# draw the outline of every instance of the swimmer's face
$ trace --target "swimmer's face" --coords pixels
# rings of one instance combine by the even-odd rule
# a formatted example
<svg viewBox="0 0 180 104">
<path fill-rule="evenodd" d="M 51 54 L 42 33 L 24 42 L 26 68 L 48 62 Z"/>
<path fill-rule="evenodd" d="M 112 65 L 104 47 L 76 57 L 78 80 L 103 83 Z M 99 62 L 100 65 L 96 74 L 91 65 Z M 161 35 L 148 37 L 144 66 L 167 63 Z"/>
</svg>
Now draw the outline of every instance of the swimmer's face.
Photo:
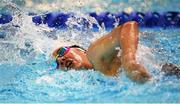
<svg viewBox="0 0 180 104">
<path fill-rule="evenodd" d="M 83 66 L 83 57 L 84 57 L 86 53 L 83 51 L 77 48 L 71 48 L 65 55 L 57 57 L 56 62 L 58 63 L 58 67 L 56 68 L 61 68 L 63 70 L 78 69 L 82 68 Z"/>
</svg>

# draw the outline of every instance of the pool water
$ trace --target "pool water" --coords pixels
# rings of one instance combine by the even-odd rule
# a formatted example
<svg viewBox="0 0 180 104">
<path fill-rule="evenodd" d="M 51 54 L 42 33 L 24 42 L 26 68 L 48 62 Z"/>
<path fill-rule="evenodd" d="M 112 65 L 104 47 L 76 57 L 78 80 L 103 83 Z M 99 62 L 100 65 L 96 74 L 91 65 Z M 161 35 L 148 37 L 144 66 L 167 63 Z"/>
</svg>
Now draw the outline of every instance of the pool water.
<svg viewBox="0 0 180 104">
<path fill-rule="evenodd" d="M 126 77 L 124 72 L 119 73 L 118 77 L 108 77 L 96 71 L 85 71 L 87 70 L 77 71 L 73 70 L 66 72 L 60 70 L 56 70 L 56 65 L 50 55 L 55 43 L 60 42 L 65 42 L 70 41 L 71 43 L 75 43 L 87 48 L 91 42 L 109 31 L 102 28 L 98 31 L 88 30 L 79 30 L 71 28 L 64 30 L 60 30 L 52 28 L 49 28 L 45 25 L 36 26 L 32 21 L 32 17 L 25 14 L 27 13 L 26 7 L 20 7 L 24 12 L 20 11 L 21 13 L 20 18 L 15 14 L 12 22 L 8 24 L 0 25 L 1 33 L 5 34 L 4 38 L 0 38 L 0 103 L 18 103 L 29 102 L 33 103 L 38 102 L 48 103 L 55 102 L 64 102 L 68 103 L 72 102 L 77 103 L 116 103 L 180 103 L 180 80 L 175 76 L 166 76 L 160 72 L 161 66 L 166 63 L 173 63 L 180 66 L 179 56 L 180 58 L 180 34 L 180 28 L 140 28 L 140 40 L 137 55 L 139 63 L 143 64 L 150 72 L 155 80 L 142 85 L 133 82 Z M 148 3 L 142 0 L 137 1 L 149 5 L 154 5 L 155 1 Z M 122 1 L 125 6 L 130 5 L 133 1 L 129 0 L 129 2 Z M 105 10 L 105 5 L 100 5 L 100 9 Z M 81 10 L 79 6 L 72 8 L 76 10 Z M 149 8 L 150 11 L 161 7 L 153 7 L 155 9 Z M 21 2 L 16 1 L 15 4 L 20 5 Z M 12 9 L 18 14 L 18 10 Z M 81 16 L 87 16 L 83 12 Z M 115 0 L 111 2 L 121 2 Z M 173 9 L 170 5 L 169 10 Z M 169 3 L 169 1 L 164 1 L 165 3 Z M 174 2 L 173 6 L 177 7 Z M 38 5 L 38 3 L 33 1 L 34 3 Z M 161 4 L 161 0 L 157 3 Z M 34 8 L 40 13 L 37 8 Z M 13 25 L 18 25 L 21 27 L 15 26 Z M 115 10 L 114 8 L 108 8 Z M 107 4 L 111 1 L 109 0 Z M 86 12 L 87 8 L 84 11 Z M 48 1 L 44 2 L 44 4 Z"/>
</svg>

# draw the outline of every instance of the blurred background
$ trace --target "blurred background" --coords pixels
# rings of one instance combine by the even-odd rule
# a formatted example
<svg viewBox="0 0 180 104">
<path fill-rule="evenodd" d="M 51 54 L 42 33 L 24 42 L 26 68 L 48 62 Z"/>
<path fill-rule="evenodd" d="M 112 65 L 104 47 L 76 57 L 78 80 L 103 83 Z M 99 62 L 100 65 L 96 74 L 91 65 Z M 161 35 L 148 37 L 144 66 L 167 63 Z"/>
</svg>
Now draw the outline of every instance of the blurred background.
<svg viewBox="0 0 180 104">
<path fill-rule="evenodd" d="M 145 12 L 150 11 L 164 12 L 165 11 L 179 11 L 180 4 L 179 2 L 178 4 L 179 0 L 1 0 L 0 3 L 0 12 L 11 12 L 10 8 L 8 8 L 7 3 L 13 3 L 17 5 L 22 8 L 26 8 L 27 11 L 32 12 L 48 12 L 53 11 L 70 12 L 74 12 L 78 11 L 85 12 L 101 12 L 108 11 L 114 13 L 116 13 L 122 11 L 128 12 L 135 11 Z"/>
</svg>

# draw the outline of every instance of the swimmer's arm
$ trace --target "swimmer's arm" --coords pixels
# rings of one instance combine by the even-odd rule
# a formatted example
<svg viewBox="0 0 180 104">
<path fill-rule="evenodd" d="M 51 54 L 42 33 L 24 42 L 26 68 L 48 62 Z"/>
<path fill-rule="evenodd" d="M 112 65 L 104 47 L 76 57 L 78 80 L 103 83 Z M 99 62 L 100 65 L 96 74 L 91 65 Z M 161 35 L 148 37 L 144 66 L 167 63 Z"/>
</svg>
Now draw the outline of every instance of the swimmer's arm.
<svg viewBox="0 0 180 104">
<path fill-rule="evenodd" d="M 126 75 L 132 80 L 139 83 L 144 83 L 149 80 L 151 80 L 151 75 L 149 73 L 142 65 L 134 63 L 135 62 L 131 62 L 125 65 L 123 65 L 123 66 L 125 70 Z"/>
</svg>

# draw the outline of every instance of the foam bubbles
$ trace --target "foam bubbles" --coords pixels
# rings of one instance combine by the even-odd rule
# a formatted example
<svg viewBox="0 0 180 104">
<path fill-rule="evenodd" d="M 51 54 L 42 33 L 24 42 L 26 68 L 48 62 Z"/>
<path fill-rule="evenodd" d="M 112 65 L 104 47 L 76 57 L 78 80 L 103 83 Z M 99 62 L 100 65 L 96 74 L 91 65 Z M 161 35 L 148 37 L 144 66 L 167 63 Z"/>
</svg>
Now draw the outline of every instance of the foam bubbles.
<svg viewBox="0 0 180 104">
<path fill-rule="evenodd" d="M 51 77 L 47 75 L 44 75 L 44 76 L 37 78 L 35 82 L 37 83 L 35 84 L 40 84 L 46 82 L 44 83 L 52 84 L 54 81 L 55 80 Z"/>
</svg>

